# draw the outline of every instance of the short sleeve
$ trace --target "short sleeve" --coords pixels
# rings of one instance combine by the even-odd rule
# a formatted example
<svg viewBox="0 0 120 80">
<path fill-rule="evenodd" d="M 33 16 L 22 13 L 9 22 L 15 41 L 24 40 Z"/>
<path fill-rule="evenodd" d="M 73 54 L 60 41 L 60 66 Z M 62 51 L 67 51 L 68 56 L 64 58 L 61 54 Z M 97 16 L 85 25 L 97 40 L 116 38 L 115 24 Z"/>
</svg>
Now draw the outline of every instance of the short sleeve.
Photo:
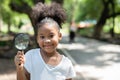
<svg viewBox="0 0 120 80">
<path fill-rule="evenodd" d="M 72 78 L 74 78 L 76 75 L 75 71 L 73 67 L 73 65 L 71 61 L 69 61 L 69 65 L 70 63 L 67 76 L 67 79 Z"/>
<path fill-rule="evenodd" d="M 25 55 L 25 62 L 24 66 L 26 70 L 30 73 L 31 71 L 31 51 L 28 51 Z"/>
</svg>

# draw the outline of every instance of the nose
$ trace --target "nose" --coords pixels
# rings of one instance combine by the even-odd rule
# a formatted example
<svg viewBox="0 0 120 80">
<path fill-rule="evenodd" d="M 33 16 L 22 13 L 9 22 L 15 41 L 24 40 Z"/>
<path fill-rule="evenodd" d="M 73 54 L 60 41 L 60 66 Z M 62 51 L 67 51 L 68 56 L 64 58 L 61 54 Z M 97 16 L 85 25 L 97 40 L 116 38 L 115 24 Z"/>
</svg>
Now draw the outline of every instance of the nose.
<svg viewBox="0 0 120 80">
<path fill-rule="evenodd" d="M 52 40 L 49 39 L 45 39 L 44 43 L 45 42 L 48 43 Z"/>
</svg>

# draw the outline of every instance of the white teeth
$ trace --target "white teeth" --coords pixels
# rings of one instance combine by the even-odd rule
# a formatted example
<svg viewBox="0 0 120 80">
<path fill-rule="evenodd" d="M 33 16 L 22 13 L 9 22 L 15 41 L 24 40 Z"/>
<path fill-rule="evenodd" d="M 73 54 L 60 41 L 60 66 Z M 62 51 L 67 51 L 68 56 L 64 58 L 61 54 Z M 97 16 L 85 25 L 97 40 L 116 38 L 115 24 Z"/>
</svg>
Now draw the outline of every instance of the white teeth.
<svg viewBox="0 0 120 80">
<path fill-rule="evenodd" d="M 49 46 L 44 46 L 47 48 L 51 47 L 51 45 L 47 45 Z"/>
</svg>

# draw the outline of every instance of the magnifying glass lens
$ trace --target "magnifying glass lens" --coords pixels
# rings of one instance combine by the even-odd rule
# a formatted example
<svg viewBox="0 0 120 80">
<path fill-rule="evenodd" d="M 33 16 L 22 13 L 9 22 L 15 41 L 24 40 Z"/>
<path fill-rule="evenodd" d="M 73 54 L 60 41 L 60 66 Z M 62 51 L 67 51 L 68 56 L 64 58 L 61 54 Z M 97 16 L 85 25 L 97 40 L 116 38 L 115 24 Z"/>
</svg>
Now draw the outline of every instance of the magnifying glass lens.
<svg viewBox="0 0 120 80">
<path fill-rule="evenodd" d="M 15 47 L 20 50 L 24 50 L 28 47 L 29 41 L 29 36 L 26 34 L 20 33 L 22 34 L 18 34 L 15 38 Z"/>
</svg>

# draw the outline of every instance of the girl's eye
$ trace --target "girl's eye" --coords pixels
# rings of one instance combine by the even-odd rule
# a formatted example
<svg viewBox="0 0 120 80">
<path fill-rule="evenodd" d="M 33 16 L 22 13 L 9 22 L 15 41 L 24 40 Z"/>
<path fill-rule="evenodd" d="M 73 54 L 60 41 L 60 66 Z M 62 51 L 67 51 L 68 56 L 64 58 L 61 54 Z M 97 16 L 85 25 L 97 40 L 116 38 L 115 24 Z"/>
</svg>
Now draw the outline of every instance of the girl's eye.
<svg viewBox="0 0 120 80">
<path fill-rule="evenodd" d="M 52 38 L 55 36 L 53 35 L 48 36 L 51 38 Z"/>
<path fill-rule="evenodd" d="M 40 36 L 41 40 L 42 39 L 46 38 L 44 36 Z"/>
</svg>

